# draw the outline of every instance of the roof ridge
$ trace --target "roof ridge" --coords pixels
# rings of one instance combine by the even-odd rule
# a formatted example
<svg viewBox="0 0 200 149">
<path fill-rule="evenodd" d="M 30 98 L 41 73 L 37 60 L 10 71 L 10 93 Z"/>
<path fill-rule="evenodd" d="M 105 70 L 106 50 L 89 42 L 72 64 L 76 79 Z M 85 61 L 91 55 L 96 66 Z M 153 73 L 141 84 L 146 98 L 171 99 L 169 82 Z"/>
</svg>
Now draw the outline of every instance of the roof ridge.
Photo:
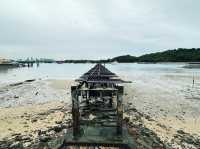
<svg viewBox="0 0 200 149">
<path fill-rule="evenodd" d="M 117 75 L 109 70 L 104 66 L 102 64 L 98 63 L 87 72 L 85 73 L 78 79 L 75 81 L 79 81 L 82 82 L 82 81 L 94 83 L 107 83 L 105 82 L 112 83 L 123 83 L 126 81 L 121 80 Z"/>
</svg>

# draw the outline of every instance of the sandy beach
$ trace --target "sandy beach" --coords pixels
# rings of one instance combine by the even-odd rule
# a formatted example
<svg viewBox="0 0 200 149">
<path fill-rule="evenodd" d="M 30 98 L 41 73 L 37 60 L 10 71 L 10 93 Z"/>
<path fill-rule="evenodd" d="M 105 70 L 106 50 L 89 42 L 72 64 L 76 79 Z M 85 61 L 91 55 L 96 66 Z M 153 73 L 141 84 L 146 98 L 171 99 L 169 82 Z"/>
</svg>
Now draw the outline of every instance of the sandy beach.
<svg viewBox="0 0 200 149">
<path fill-rule="evenodd" d="M 157 75 L 149 73 L 151 74 L 134 75 L 130 80 L 134 80 L 133 83 L 126 86 L 126 94 L 125 98 L 128 103 L 133 105 L 137 110 L 143 113 L 151 118 L 150 120 L 143 118 L 143 124 L 148 128 L 152 130 L 160 137 L 162 141 L 171 143 L 175 144 L 175 148 L 184 148 L 184 145 L 178 145 L 179 143 L 174 142 L 174 138 L 180 130 L 184 132 L 192 135 L 199 139 L 200 135 L 200 88 L 199 84 L 200 80 L 199 76 L 195 76 L 195 82 L 193 85 L 192 78 L 193 78 L 191 74 L 179 74 L 181 75 L 173 74 L 159 74 Z M 190 146 L 185 146 L 186 148 Z"/>
<path fill-rule="evenodd" d="M 167 74 L 169 75 L 161 74 L 156 76 L 152 74 L 144 75 L 135 74 L 132 77 L 128 76 L 124 76 L 126 79 L 134 81 L 130 84 L 125 85 L 124 106 L 125 110 L 124 119 L 128 119 L 131 128 L 142 125 L 144 127 L 155 134 L 164 144 L 168 144 L 172 148 L 180 148 L 180 149 L 189 147 L 194 148 L 198 148 L 200 136 L 200 95 L 199 93 L 200 89 L 199 85 L 200 79 L 199 77 L 195 78 L 195 84 L 192 85 L 191 80 L 191 76 L 185 75 L 178 76 L 173 74 Z M 38 137 L 38 132 L 47 131 L 50 133 L 56 134 L 57 127 L 60 127 L 65 130 L 71 125 L 71 103 L 70 86 L 75 83 L 73 80 L 57 80 L 51 79 L 43 80 L 35 80 L 1 86 L 0 91 L 1 92 L 0 97 L 0 143 L 4 143 L 9 140 L 11 140 L 17 136 L 29 136 L 29 141 L 24 141 L 24 146 L 30 146 Z M 192 140 L 193 142 L 187 142 L 188 139 Z M 189 138 L 184 139 L 187 136 L 192 136 Z M 50 129 L 54 131 L 49 131 Z"/>
</svg>

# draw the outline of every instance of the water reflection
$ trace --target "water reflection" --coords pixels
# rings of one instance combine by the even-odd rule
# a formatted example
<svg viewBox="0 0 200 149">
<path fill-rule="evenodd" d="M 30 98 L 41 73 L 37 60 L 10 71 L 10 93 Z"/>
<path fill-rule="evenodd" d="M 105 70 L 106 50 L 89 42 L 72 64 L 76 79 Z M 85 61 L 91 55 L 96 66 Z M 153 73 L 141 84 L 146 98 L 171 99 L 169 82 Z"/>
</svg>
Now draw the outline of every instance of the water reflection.
<svg viewBox="0 0 200 149">
<path fill-rule="evenodd" d="M 11 70 L 16 69 L 16 67 L 12 67 L 4 66 L 0 66 L 0 73 L 4 73 L 5 74 L 9 73 L 9 71 L 13 71 Z"/>
<path fill-rule="evenodd" d="M 75 79 L 87 71 L 92 67 L 95 65 L 93 64 L 56 64 L 52 63 L 54 64 L 43 64 L 37 65 L 33 65 L 33 67 L 6 68 L 0 67 L 0 83 L 6 83 L 22 81 L 29 79 L 40 79 L 38 78 L 47 79 Z M 182 67 L 186 64 L 179 63 L 161 64 L 139 64 L 134 63 L 130 64 L 106 64 L 106 67 L 119 75 L 122 75 L 131 76 L 137 73 L 149 74 L 150 73 L 155 73 L 155 75 L 159 73 L 161 74 L 176 73 L 182 74 L 183 73 L 200 73 L 199 69 L 186 69 Z"/>
</svg>

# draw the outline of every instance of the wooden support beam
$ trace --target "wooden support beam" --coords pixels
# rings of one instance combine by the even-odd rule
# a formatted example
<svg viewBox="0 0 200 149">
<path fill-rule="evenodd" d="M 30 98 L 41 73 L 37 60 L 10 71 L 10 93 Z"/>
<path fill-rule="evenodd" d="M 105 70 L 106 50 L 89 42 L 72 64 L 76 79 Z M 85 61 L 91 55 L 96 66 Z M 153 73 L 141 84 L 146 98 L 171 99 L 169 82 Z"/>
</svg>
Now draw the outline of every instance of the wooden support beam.
<svg viewBox="0 0 200 149">
<path fill-rule="evenodd" d="M 114 108 L 109 108 L 111 109 L 107 108 L 104 108 L 104 109 L 100 107 L 92 107 L 86 106 L 82 106 L 81 105 L 80 110 L 83 110 L 85 112 L 92 112 L 90 111 L 95 112 L 95 111 L 98 112 L 114 112 L 117 110 Z"/>
<path fill-rule="evenodd" d="M 75 137 L 79 135 L 80 133 L 80 123 L 79 119 L 80 115 L 79 110 L 79 106 L 78 91 L 77 86 L 73 86 L 71 87 L 72 103 L 72 110 L 73 126 L 73 136 Z"/>
<path fill-rule="evenodd" d="M 74 146 L 72 147 L 79 145 L 77 146 L 85 147 L 83 146 L 88 147 L 94 146 L 109 147 L 116 147 L 122 149 L 132 149 L 134 148 L 130 148 L 127 144 L 119 143 L 112 143 L 114 144 L 109 143 L 105 143 L 99 142 L 101 143 L 89 142 L 68 142 L 64 141 L 64 142 L 60 148 L 65 148 L 67 146 Z"/>
<path fill-rule="evenodd" d="M 87 90 L 86 93 L 86 104 L 89 105 L 89 90 Z"/>
<path fill-rule="evenodd" d="M 112 96 L 109 100 L 109 107 L 113 107 L 113 101 L 114 97 L 112 93 Z"/>
<path fill-rule="evenodd" d="M 122 124 L 123 120 L 123 111 L 122 98 L 122 94 L 118 94 L 117 97 L 117 116 L 118 114 L 117 119 L 117 133 L 118 135 L 122 135 L 122 128 L 123 122 Z"/>
</svg>

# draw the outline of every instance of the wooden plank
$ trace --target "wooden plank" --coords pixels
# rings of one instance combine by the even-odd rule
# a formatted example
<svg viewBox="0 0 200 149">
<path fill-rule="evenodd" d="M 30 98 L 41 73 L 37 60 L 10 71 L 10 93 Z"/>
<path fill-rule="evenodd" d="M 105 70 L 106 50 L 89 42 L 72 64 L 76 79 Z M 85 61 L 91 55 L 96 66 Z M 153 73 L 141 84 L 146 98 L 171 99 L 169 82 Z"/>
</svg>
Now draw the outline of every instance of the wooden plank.
<svg viewBox="0 0 200 149">
<path fill-rule="evenodd" d="M 60 149 L 64 149 L 65 147 L 72 146 L 79 146 L 83 147 L 92 146 L 99 147 L 97 146 L 106 147 L 119 147 L 121 149 L 121 148 L 124 149 L 131 149 L 127 144 L 119 143 L 101 143 L 95 142 L 97 143 L 93 142 L 92 143 L 88 142 L 79 142 L 69 141 L 65 141 L 61 147 Z"/>
</svg>

